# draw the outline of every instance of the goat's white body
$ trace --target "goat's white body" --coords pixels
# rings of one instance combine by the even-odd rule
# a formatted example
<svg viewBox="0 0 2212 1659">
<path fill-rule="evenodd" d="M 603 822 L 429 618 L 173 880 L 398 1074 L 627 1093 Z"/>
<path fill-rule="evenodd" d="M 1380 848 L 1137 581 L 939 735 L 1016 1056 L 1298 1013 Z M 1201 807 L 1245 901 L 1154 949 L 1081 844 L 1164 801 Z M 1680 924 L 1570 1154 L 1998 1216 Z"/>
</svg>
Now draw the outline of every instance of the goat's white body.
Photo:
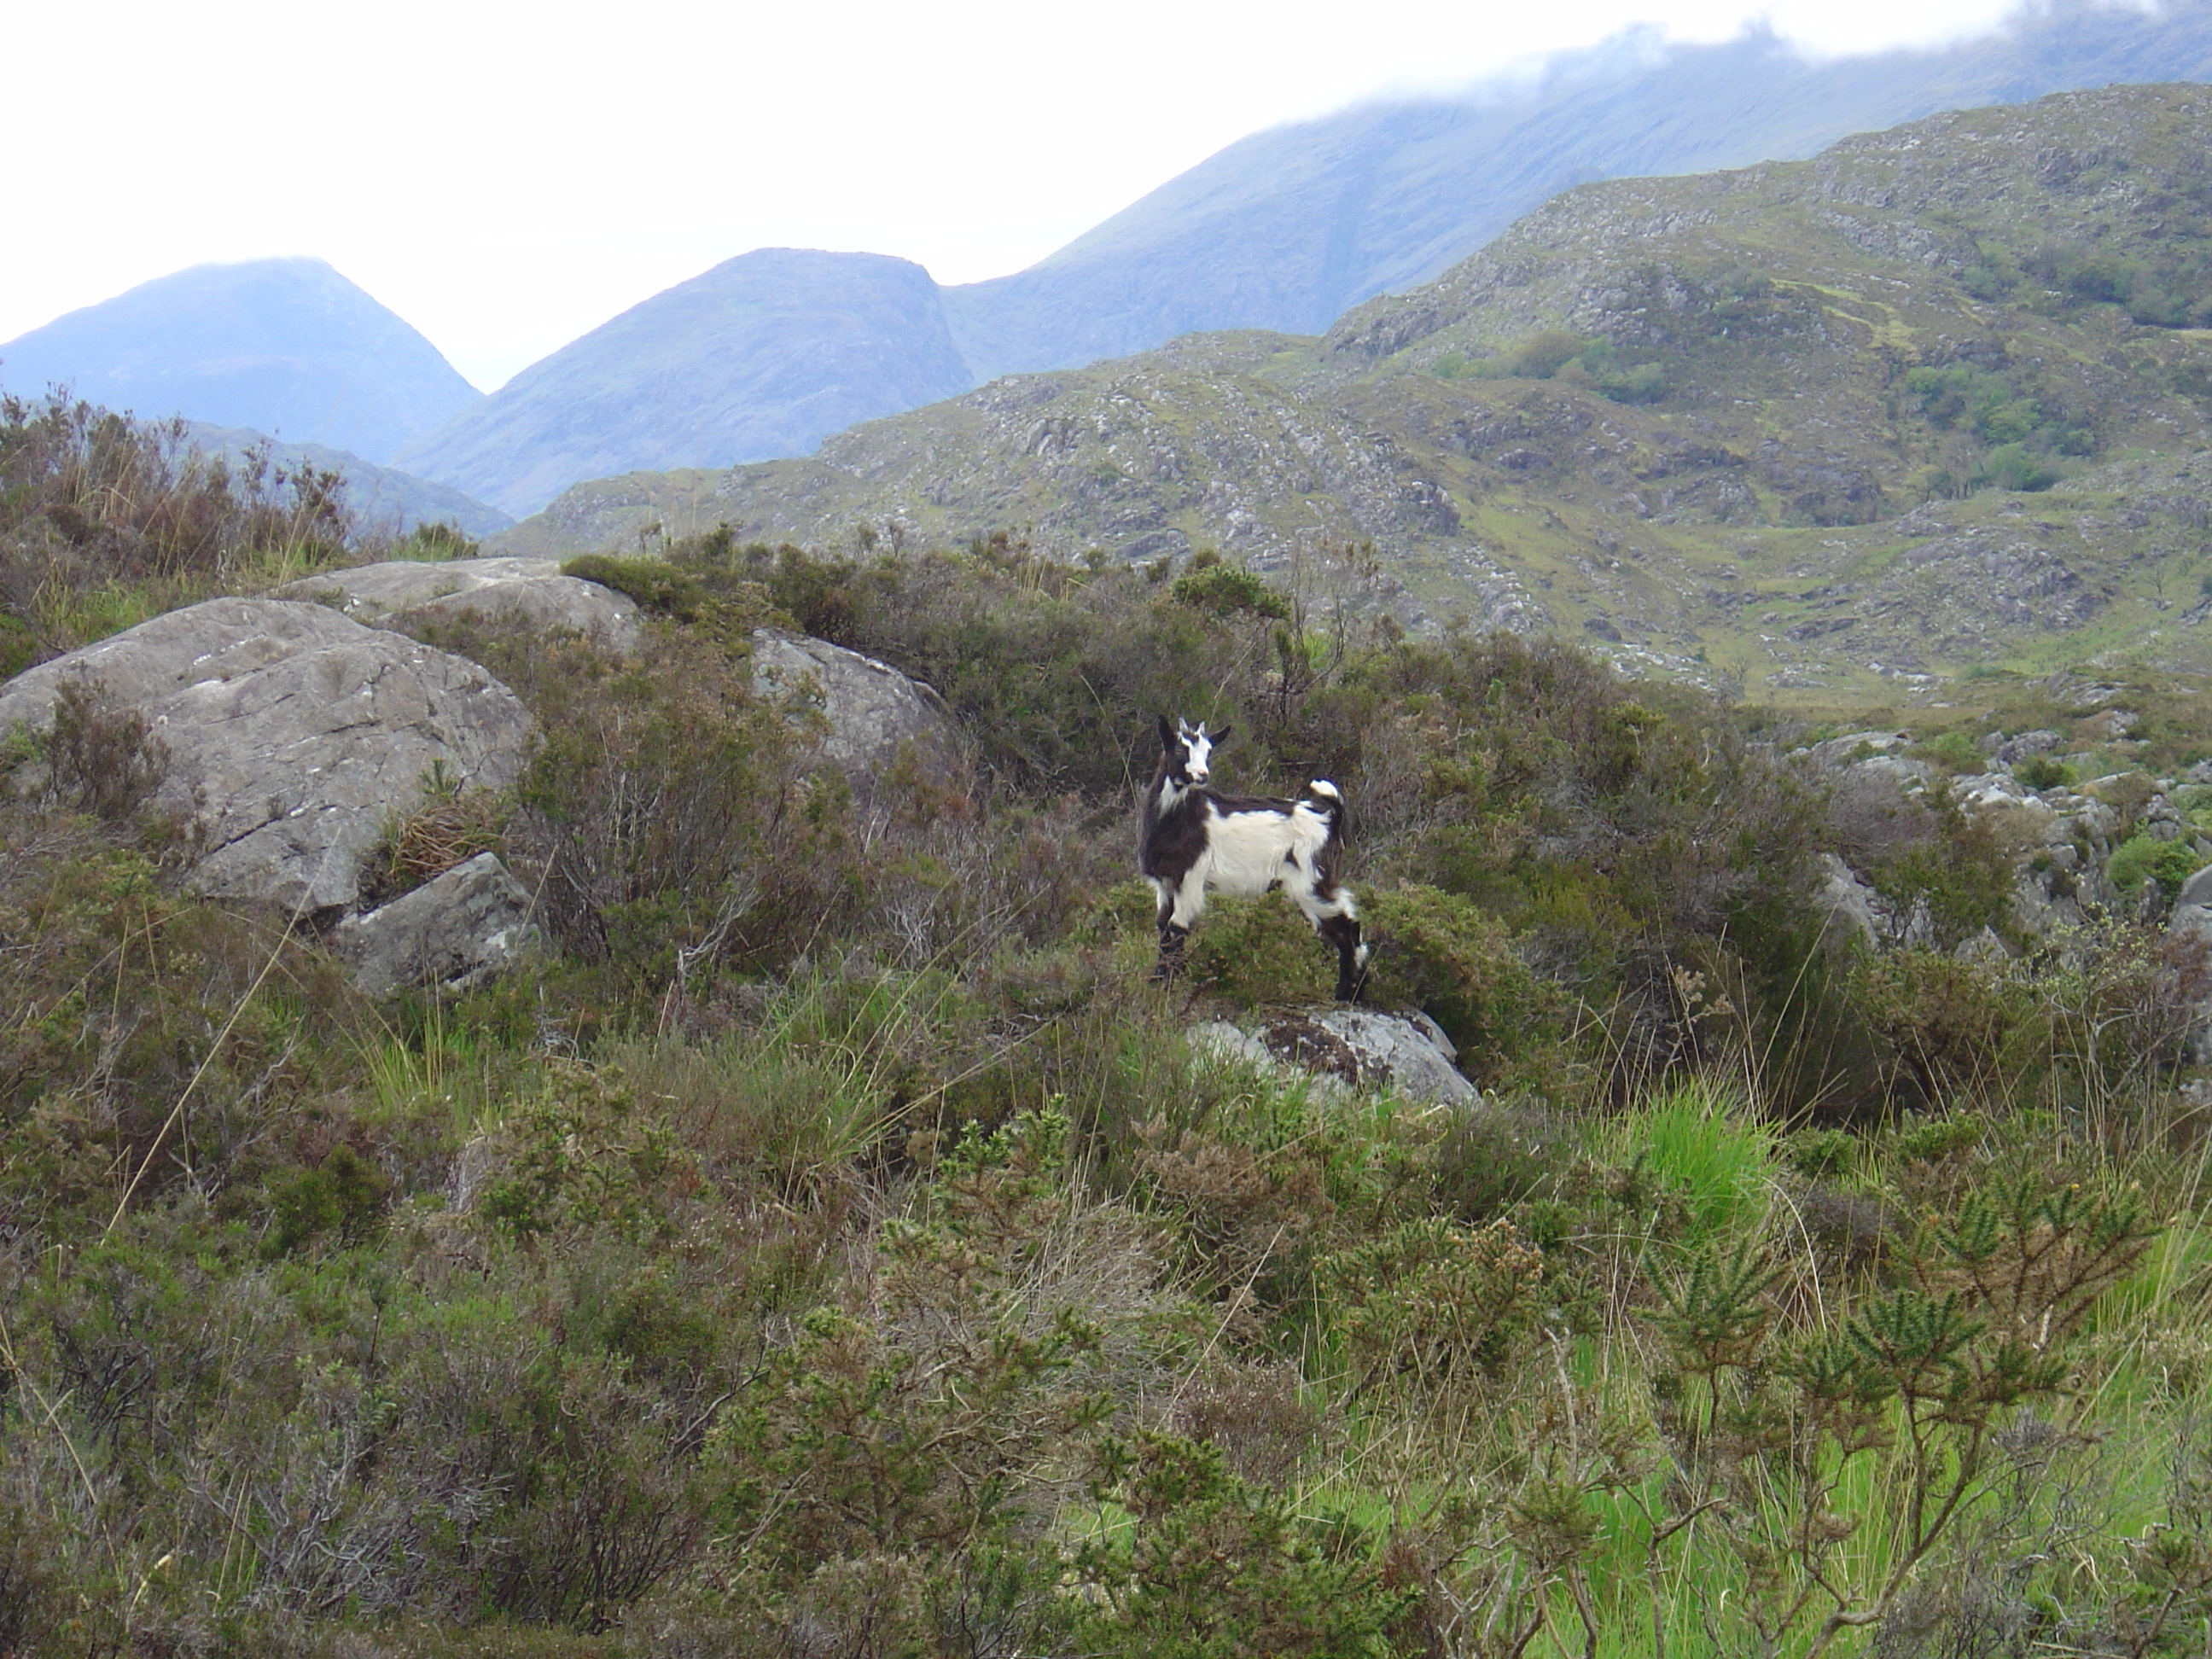
<svg viewBox="0 0 2212 1659">
<path fill-rule="evenodd" d="M 1280 885 L 1313 923 L 1334 916 L 1357 915 L 1349 891 L 1340 890 L 1330 899 L 1318 894 L 1316 863 L 1330 836 L 1330 820 L 1302 800 L 1286 812 L 1273 810 L 1224 812 L 1208 802 L 1205 848 L 1180 882 L 1154 878 L 1164 908 L 1170 907 L 1173 924 L 1188 929 L 1202 913 L 1208 891 L 1236 897 L 1257 897 Z"/>
</svg>

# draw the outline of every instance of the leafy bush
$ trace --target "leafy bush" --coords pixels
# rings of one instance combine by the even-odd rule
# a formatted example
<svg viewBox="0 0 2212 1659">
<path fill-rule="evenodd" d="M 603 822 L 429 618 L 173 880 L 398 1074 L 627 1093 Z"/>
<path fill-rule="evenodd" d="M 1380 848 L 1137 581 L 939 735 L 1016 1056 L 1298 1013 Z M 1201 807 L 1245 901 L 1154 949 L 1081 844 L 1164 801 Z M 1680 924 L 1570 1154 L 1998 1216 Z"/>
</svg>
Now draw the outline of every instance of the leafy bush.
<svg viewBox="0 0 2212 1659">
<path fill-rule="evenodd" d="M 571 558 L 561 566 L 562 574 L 590 581 L 627 595 L 645 609 L 686 622 L 697 622 L 706 592 L 696 578 L 667 560 L 592 554 Z"/>
<path fill-rule="evenodd" d="M 1288 600 L 1255 573 L 1234 564 L 1215 563 L 1178 576 L 1170 585 L 1170 595 L 1176 603 L 1218 614 L 1242 611 L 1278 621 L 1288 620 L 1291 613 Z"/>
<path fill-rule="evenodd" d="M 1999 372 L 1964 362 L 1911 369 L 1905 377 L 1905 391 L 1918 400 L 1923 413 L 1938 429 L 1969 431 L 1990 447 L 1979 462 L 1978 478 L 2010 491 L 2033 491 L 2048 488 L 2060 475 L 2050 459 L 2054 455 L 2084 455 L 2094 450 L 2094 435 L 2057 410 L 2051 410 Z"/>
<path fill-rule="evenodd" d="M 1465 896 L 1401 881 L 1362 896 L 1367 933 L 1376 946 L 1368 995 L 1379 1005 L 1410 1004 L 1434 1018 L 1462 1052 L 1462 1062 L 1479 1080 L 1502 1074 L 1559 1030 L 1563 1011 L 1558 992 L 1545 985 L 1516 954 L 1506 927 Z"/>
<path fill-rule="evenodd" d="M 2014 763 L 2012 769 L 2014 779 L 2027 789 L 2038 791 L 2070 786 L 2076 781 L 2076 774 L 2072 767 L 2051 755 L 2033 755 Z"/>
<path fill-rule="evenodd" d="M 2166 898 L 2171 901 L 2191 876 L 2205 862 L 2188 840 L 2160 841 L 2146 834 L 2138 834 L 2113 850 L 2108 864 L 2108 875 L 2124 896 L 2139 892 L 2146 881 L 2154 881 Z"/>
<path fill-rule="evenodd" d="M 1987 758 L 1963 732 L 1950 732 L 1940 734 L 1917 746 L 1916 752 L 1919 757 L 1934 762 L 1955 773 L 1976 772 L 1984 769 Z"/>
</svg>

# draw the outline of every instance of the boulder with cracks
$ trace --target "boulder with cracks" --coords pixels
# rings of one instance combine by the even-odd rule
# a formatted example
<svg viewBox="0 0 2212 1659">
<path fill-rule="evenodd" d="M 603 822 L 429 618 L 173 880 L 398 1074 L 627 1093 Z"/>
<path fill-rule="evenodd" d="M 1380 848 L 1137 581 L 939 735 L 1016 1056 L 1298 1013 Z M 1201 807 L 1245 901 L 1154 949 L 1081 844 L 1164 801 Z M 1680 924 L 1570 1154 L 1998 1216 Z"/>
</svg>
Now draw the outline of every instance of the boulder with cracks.
<svg viewBox="0 0 2212 1659">
<path fill-rule="evenodd" d="M 210 896 L 262 902 L 321 923 L 357 903 L 361 864 L 391 816 L 410 811 L 423 799 L 423 776 L 435 765 L 456 785 L 503 790 L 520 777 L 533 730 L 531 716 L 511 691 L 477 665 L 307 602 L 219 598 L 173 611 L 34 668 L 0 687 L 0 731 L 19 720 L 35 731 L 51 730 L 58 693 L 76 679 L 115 711 L 137 715 L 165 754 L 150 805 L 179 821 L 196 850 L 189 884 Z"/>
</svg>

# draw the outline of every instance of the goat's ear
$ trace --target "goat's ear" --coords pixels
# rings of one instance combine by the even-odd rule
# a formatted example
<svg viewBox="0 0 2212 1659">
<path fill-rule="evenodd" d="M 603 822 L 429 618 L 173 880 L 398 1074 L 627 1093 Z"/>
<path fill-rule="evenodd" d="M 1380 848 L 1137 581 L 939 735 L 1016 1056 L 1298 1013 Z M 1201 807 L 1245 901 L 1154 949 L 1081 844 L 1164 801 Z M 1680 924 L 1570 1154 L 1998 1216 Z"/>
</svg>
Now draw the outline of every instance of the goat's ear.
<svg viewBox="0 0 2212 1659">
<path fill-rule="evenodd" d="M 1218 732 L 1212 734 L 1212 741 L 1214 745 L 1218 746 L 1227 742 L 1233 733 L 1234 726 L 1224 726 Z"/>
<path fill-rule="evenodd" d="M 1162 714 L 1158 717 L 1158 732 L 1163 751 L 1172 751 L 1176 747 L 1178 740 L 1165 714 Z"/>
</svg>

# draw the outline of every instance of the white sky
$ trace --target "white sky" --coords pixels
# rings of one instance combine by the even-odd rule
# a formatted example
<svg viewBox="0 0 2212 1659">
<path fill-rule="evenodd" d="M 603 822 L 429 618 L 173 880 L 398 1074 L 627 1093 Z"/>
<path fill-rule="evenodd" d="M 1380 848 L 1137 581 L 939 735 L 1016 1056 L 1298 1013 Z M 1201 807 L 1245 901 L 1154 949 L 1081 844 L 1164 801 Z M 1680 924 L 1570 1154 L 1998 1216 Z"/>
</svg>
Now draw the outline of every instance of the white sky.
<svg viewBox="0 0 2212 1659">
<path fill-rule="evenodd" d="M 569 0 L 380 0 L 374 6 L 250 0 L 71 4 L 0 3 L 0 85 L 7 88 L 10 246 L 0 243 L 0 340 L 188 264 L 279 254 L 320 255 L 422 331 L 483 388 L 649 295 L 756 246 L 788 245 L 899 253 L 954 283 L 1016 270 L 1244 133 L 1385 92 L 1454 87 L 1541 52 L 1591 44 L 1635 21 L 1657 22 L 1677 40 L 1723 40 L 1757 16 L 1819 52 L 1935 42 L 1990 27 L 2005 0 L 1557 0 L 1538 6 L 1391 0 L 1121 0 L 1110 6 L 1003 0 L 790 4 L 655 0 L 586 8 Z"/>
</svg>

